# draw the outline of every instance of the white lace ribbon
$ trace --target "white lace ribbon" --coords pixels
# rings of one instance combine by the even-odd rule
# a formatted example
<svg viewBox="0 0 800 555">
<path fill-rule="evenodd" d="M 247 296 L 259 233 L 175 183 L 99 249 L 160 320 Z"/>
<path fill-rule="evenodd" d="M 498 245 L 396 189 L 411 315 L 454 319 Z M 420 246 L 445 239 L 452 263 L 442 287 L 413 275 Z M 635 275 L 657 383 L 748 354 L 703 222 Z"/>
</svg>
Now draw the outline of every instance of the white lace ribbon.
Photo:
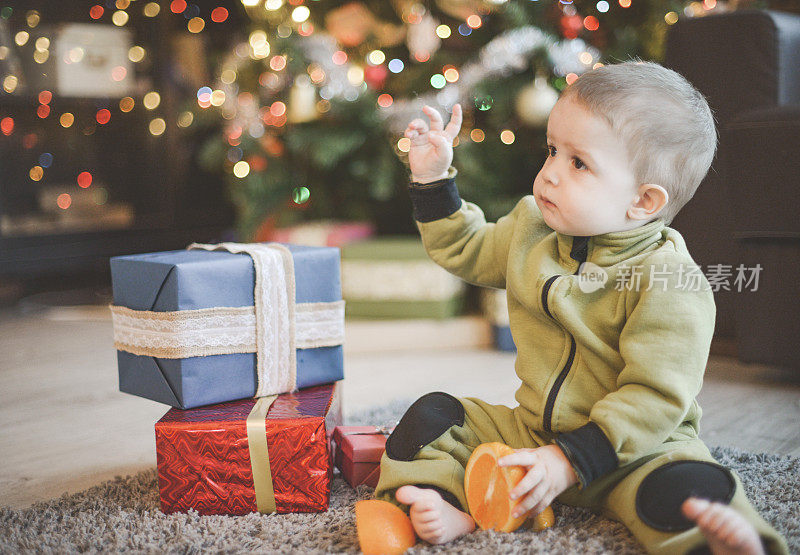
<svg viewBox="0 0 800 555">
<path fill-rule="evenodd" d="M 255 306 L 245 307 L 225 307 L 167 312 L 139 311 L 117 306 L 111 306 L 116 348 L 133 354 L 163 358 L 177 358 L 253 352 L 257 353 L 257 398 L 296 389 L 296 349 L 342 345 L 344 338 L 344 301 L 295 304 L 295 281 L 293 260 L 287 247 L 275 243 L 263 244 L 222 243 L 218 245 L 191 244 L 189 249 L 224 250 L 235 253 L 245 252 L 252 257 L 256 275 L 254 293 Z"/>
</svg>

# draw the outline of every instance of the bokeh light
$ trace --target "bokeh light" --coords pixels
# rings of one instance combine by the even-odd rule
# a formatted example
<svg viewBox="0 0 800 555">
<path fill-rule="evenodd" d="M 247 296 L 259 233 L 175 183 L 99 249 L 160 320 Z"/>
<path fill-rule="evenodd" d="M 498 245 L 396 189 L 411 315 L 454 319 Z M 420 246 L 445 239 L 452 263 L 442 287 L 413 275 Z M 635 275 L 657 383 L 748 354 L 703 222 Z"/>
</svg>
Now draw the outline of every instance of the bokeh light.
<svg viewBox="0 0 800 555">
<path fill-rule="evenodd" d="M 44 171 L 42 167 L 38 165 L 31 167 L 29 172 L 29 176 L 31 180 L 36 181 L 40 181 L 44 175 Z"/>
<path fill-rule="evenodd" d="M 569 86 L 570 85 L 575 82 L 578 78 L 579 76 L 575 73 L 569 73 L 565 76 L 566 82 Z"/>
<path fill-rule="evenodd" d="M 301 186 L 293 189 L 292 195 L 293 201 L 297 204 L 303 204 L 307 202 L 310 198 L 310 191 L 307 187 Z"/>
<path fill-rule="evenodd" d="M 479 15 L 474 14 L 467 17 L 466 22 L 469 27 L 473 29 L 481 28 L 482 21 Z"/>
<path fill-rule="evenodd" d="M 449 26 L 444 24 L 437 26 L 436 31 L 437 36 L 442 39 L 445 39 L 451 36 L 451 30 Z"/>
<path fill-rule="evenodd" d="M 8 116 L 1 119 L 0 122 L 0 129 L 4 135 L 8 136 L 13 132 L 15 123 L 13 118 Z"/>
<path fill-rule="evenodd" d="M 44 168 L 49 168 L 52 164 L 53 160 L 53 156 L 50 152 L 45 152 L 40 155 L 38 160 L 40 165 Z"/>
<path fill-rule="evenodd" d="M 12 75 L 9 75 L 4 78 L 3 83 L 3 88 L 6 92 L 11 93 L 15 90 L 18 84 L 18 80 L 16 76 Z"/>
<path fill-rule="evenodd" d="M 481 111 L 486 111 L 492 108 L 493 104 L 493 98 L 489 95 L 477 95 L 474 99 L 474 103 L 476 108 Z"/>
<path fill-rule="evenodd" d="M 41 18 L 39 12 L 34 10 L 30 10 L 26 15 L 26 22 L 30 28 L 36 27 L 39 23 Z"/>
<path fill-rule="evenodd" d="M 477 143 L 478 143 L 482 142 L 485 138 L 485 133 L 481 129 L 475 128 L 470 132 L 470 136 L 471 140 Z"/>
<path fill-rule="evenodd" d="M 225 95 L 224 91 L 218 89 L 213 91 L 212 91 L 211 95 L 210 100 L 211 105 L 219 107 L 223 105 L 226 99 L 226 95 Z"/>
<path fill-rule="evenodd" d="M 623 8 L 629 8 L 631 5 L 631 0 L 618 0 L 619 5 Z"/>
<path fill-rule="evenodd" d="M 101 18 L 104 12 L 104 8 L 100 5 L 95 5 L 90 8 L 89 13 L 91 19 L 95 19 L 96 20 Z"/>
<path fill-rule="evenodd" d="M 283 116 L 286 112 L 286 105 L 280 101 L 275 101 L 270 107 L 270 114 L 276 117 Z"/>
<path fill-rule="evenodd" d="M 160 103 L 160 96 L 158 92 L 152 91 L 144 95 L 143 99 L 143 103 L 146 109 L 152 110 L 158 107 Z"/>
<path fill-rule="evenodd" d="M 128 54 L 128 59 L 135 63 L 141 62 L 144 57 L 146 53 L 145 49 L 140 46 L 134 46 L 129 49 Z"/>
<path fill-rule="evenodd" d="M 38 101 L 42 104 L 49 104 L 52 99 L 52 93 L 48 90 L 44 90 L 39 93 L 38 97 Z"/>
<path fill-rule="evenodd" d="M 37 109 L 37 114 L 39 118 L 44 119 L 48 117 L 50 113 L 50 107 L 47 105 L 42 104 L 44 105 L 40 105 Z"/>
<path fill-rule="evenodd" d="M 112 79 L 116 82 L 120 82 L 126 77 L 127 73 L 127 69 L 122 66 L 117 66 L 112 69 L 111 75 Z"/>
<path fill-rule="evenodd" d="M 309 36 L 313 33 L 314 29 L 313 25 L 308 21 L 303 21 L 298 28 L 298 34 L 305 37 Z"/>
<path fill-rule="evenodd" d="M 506 129 L 501 131 L 500 136 L 500 141 L 507 145 L 513 144 L 515 138 L 515 134 L 510 129 Z"/>
<path fill-rule="evenodd" d="M 187 29 L 192 33 L 196 34 L 202 32 L 205 26 L 205 22 L 202 18 L 198 17 L 192 17 L 187 24 Z"/>
<path fill-rule="evenodd" d="M 596 31 L 599 27 L 599 22 L 597 18 L 593 16 L 587 16 L 583 21 L 584 26 L 587 30 L 592 31 Z"/>
<path fill-rule="evenodd" d="M 286 56 L 278 55 L 271 58 L 270 63 L 270 68 L 275 71 L 280 71 L 284 69 L 287 65 L 287 61 Z"/>
<path fill-rule="evenodd" d="M 77 178 L 77 182 L 78 186 L 85 189 L 91 186 L 93 178 L 91 173 L 87 171 L 83 171 L 78 174 Z"/>
<path fill-rule="evenodd" d="M 404 68 L 404 63 L 399 58 L 395 58 L 390 60 L 388 64 L 388 69 L 393 73 L 400 73 Z"/>
<path fill-rule="evenodd" d="M 192 125 L 194 117 L 192 111 L 183 111 L 178 115 L 177 122 L 178 127 L 186 128 Z"/>
<path fill-rule="evenodd" d="M 453 67 L 449 67 L 444 70 L 444 76 L 447 81 L 452 83 L 457 81 L 459 77 L 459 72 Z"/>
<path fill-rule="evenodd" d="M 150 2 L 144 6 L 143 12 L 146 17 L 156 17 L 160 12 L 160 5 L 156 2 Z"/>
<path fill-rule="evenodd" d="M 310 16 L 310 11 L 308 7 L 304 6 L 297 6 L 292 12 L 291 16 L 293 21 L 300 23 L 305 21 Z"/>
<path fill-rule="evenodd" d="M 340 50 L 335 52 L 332 56 L 332 60 L 334 64 L 341 65 L 345 64 L 347 61 L 347 54 Z"/>
<path fill-rule="evenodd" d="M 386 108 L 392 105 L 393 99 L 391 95 L 386 93 L 384 93 L 378 96 L 377 103 L 381 108 Z"/>
<path fill-rule="evenodd" d="M 182 13 L 186 10 L 187 4 L 185 0 L 173 0 L 170 4 L 170 9 L 172 12 L 177 14 Z"/>
<path fill-rule="evenodd" d="M 211 15 L 211 20 L 216 23 L 220 23 L 225 21 L 228 17 L 229 13 L 227 9 L 221 6 L 212 10 Z"/>
<path fill-rule="evenodd" d="M 131 97 L 125 97 L 120 100 L 119 105 L 120 110 L 125 113 L 131 112 L 135 105 L 135 100 Z"/>
<path fill-rule="evenodd" d="M 355 86 L 359 86 L 363 82 L 364 78 L 364 71 L 361 67 L 353 65 L 348 69 L 347 74 L 347 78 L 350 83 Z"/>
<path fill-rule="evenodd" d="M 149 130 L 151 134 L 155 136 L 159 136 L 165 132 L 166 128 L 166 121 L 162 118 L 156 118 L 150 121 Z"/>
<path fill-rule="evenodd" d="M 96 121 L 101 125 L 105 124 L 109 122 L 111 118 L 111 114 L 109 110 L 104 108 L 97 111 L 96 116 Z"/>
<path fill-rule="evenodd" d="M 15 36 L 15 42 L 18 46 L 22 46 L 26 44 L 28 41 L 30 37 L 29 33 L 25 31 L 19 31 Z"/>
<path fill-rule="evenodd" d="M 59 121 L 62 127 L 67 128 L 71 127 L 74 122 L 74 114 L 67 112 L 62 114 Z"/>
<path fill-rule="evenodd" d="M 115 12 L 112 16 L 112 23 L 117 26 L 121 27 L 125 25 L 129 20 L 129 16 L 127 12 L 119 10 Z"/>
<path fill-rule="evenodd" d="M 56 202 L 58 207 L 64 210 L 68 209 L 71 205 L 72 201 L 71 196 L 67 193 L 61 193 L 57 198 Z"/>
<path fill-rule="evenodd" d="M 405 153 L 409 152 L 411 143 L 409 138 L 403 137 L 398 140 L 397 145 L 398 150 Z"/>
<path fill-rule="evenodd" d="M 385 54 L 380 50 L 372 50 L 367 57 L 368 62 L 373 65 L 377 65 L 382 64 L 385 60 Z"/>
<path fill-rule="evenodd" d="M 228 84 L 232 84 L 237 79 L 237 74 L 235 70 L 231 69 L 224 69 L 220 75 L 220 79 L 223 83 Z"/>
<path fill-rule="evenodd" d="M 250 172 L 250 168 L 249 164 L 245 161 L 240 161 L 233 165 L 233 174 L 239 178 L 243 178 L 247 176 Z"/>
<path fill-rule="evenodd" d="M 671 25 L 676 24 L 679 18 L 677 13 L 673 11 L 671 11 L 664 15 L 665 22 L 669 25 Z"/>
<path fill-rule="evenodd" d="M 444 75 L 440 74 L 434 74 L 430 79 L 431 86 L 437 89 L 441 89 L 445 86 L 446 82 Z"/>
<path fill-rule="evenodd" d="M 610 8 L 609 3 L 605 0 L 599 0 L 601 1 L 597 2 L 596 7 L 599 12 L 604 13 L 608 12 L 609 8 Z"/>
</svg>

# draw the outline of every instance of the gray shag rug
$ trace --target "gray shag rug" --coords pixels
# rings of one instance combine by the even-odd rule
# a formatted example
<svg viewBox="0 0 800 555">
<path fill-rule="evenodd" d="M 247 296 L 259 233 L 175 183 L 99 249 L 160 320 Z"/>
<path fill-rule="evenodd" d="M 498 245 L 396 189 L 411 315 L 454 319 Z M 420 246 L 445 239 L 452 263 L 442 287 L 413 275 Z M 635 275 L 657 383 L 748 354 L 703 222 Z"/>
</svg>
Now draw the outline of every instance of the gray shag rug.
<svg viewBox="0 0 800 555">
<path fill-rule="evenodd" d="M 354 516 L 354 501 L 371 498 L 372 490 L 364 485 L 353 491 L 337 473 L 332 487 L 330 507 L 326 513 L 306 514 L 226 516 L 201 516 L 196 513 L 165 515 L 160 512 L 156 470 L 151 470 L 106 482 L 80 493 L 68 495 L 21 510 L 0 508 L 0 553 L 115 552 L 119 551 L 185 553 L 213 552 L 226 553 L 255 552 L 307 553 L 358 552 L 358 544 Z M 434 547 L 420 542 L 410 553 L 446 552 L 459 553 L 639 553 L 643 552 L 624 526 L 581 509 L 554 504 L 557 525 L 539 534 L 523 529 L 511 534 L 477 531 L 444 546 Z M 719 447 L 711 452 L 720 462 L 738 472 L 755 509 L 787 539 L 791 553 L 800 553 L 800 458 L 752 453 Z M 348 421 L 352 424 L 381 424 L 398 419 L 410 402 L 395 402 L 387 406 L 360 414 Z"/>
</svg>

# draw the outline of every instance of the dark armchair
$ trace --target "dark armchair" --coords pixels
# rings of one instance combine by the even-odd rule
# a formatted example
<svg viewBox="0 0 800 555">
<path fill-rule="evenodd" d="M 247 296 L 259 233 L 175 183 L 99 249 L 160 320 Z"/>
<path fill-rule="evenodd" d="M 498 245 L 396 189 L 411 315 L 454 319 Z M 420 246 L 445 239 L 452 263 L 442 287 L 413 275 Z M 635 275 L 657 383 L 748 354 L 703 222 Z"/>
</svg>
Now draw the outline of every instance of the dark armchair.
<svg viewBox="0 0 800 555">
<path fill-rule="evenodd" d="M 721 289 L 715 293 L 717 308 L 717 336 L 737 338 L 737 354 L 742 360 L 800 367 L 800 350 L 794 345 L 800 341 L 800 294 L 796 287 L 800 277 L 800 16 L 770 11 L 747 10 L 678 21 L 669 31 L 664 64 L 685 76 L 706 96 L 717 119 L 720 141 L 716 160 L 696 194 L 671 224 L 684 236 L 692 254 L 707 274 L 710 265 L 729 265 L 732 273 L 728 290 Z M 757 290 L 752 282 L 743 290 L 734 282 L 737 267 L 755 268 L 761 265 Z"/>
</svg>

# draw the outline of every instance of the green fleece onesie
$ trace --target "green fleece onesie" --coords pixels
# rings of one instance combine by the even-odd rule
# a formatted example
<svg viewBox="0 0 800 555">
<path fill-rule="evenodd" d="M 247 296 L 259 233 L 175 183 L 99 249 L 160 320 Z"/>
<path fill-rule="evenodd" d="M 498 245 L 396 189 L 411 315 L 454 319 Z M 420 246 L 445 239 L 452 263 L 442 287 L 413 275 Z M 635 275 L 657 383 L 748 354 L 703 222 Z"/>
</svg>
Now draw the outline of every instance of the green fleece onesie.
<svg viewBox="0 0 800 555">
<path fill-rule="evenodd" d="M 556 498 L 564 504 L 590 507 L 625 524 L 649 552 L 682 553 L 706 545 L 702 533 L 679 513 L 680 502 L 692 495 L 727 501 L 753 522 L 771 552 L 787 552 L 785 542 L 751 507 L 735 474 L 717 464 L 698 437 L 699 407 L 695 399 L 701 387 L 715 322 L 715 306 L 710 286 L 689 254 L 681 235 L 658 219 L 635 229 L 589 237 L 564 236 L 547 226 L 532 196 L 523 197 L 513 210 L 495 223 L 487 223 L 480 208 L 459 198 L 452 167 L 449 178 L 425 185 L 410 184 L 414 212 L 426 251 L 435 262 L 469 283 L 507 290 L 510 327 L 517 349 L 515 370 L 522 383 L 515 396 L 519 406 L 514 409 L 469 398 L 457 400 L 443 393 L 430 394 L 414 404 L 388 440 L 375 496 L 397 503 L 393 493 L 401 485 L 418 484 L 438 489 L 446 499 L 468 511 L 463 486 L 464 468 L 473 449 L 483 442 L 501 441 L 516 449 L 557 443 L 571 462 L 580 482 Z"/>
</svg>

